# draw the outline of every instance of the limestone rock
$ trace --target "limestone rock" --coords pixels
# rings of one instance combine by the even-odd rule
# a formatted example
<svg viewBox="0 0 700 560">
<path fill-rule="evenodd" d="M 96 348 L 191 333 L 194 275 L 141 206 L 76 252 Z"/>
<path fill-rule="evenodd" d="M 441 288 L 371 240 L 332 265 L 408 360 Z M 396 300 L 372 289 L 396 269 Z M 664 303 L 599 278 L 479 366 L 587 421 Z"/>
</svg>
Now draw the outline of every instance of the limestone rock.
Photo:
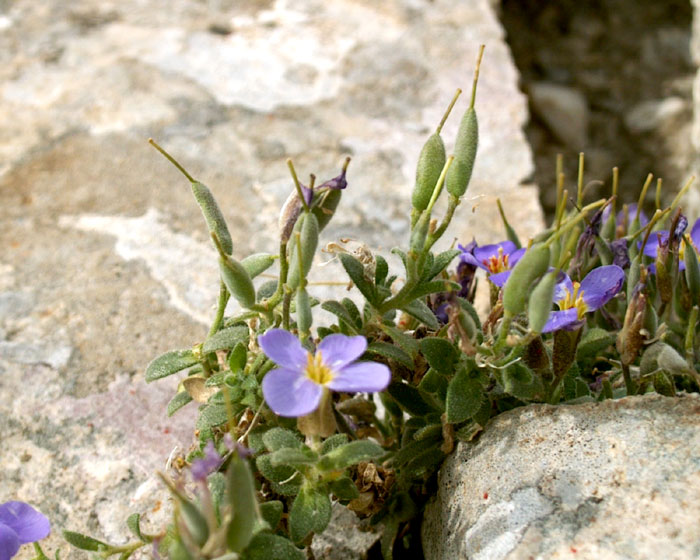
<svg viewBox="0 0 700 560">
<path fill-rule="evenodd" d="M 587 132 L 589 116 L 588 106 L 585 96 L 578 89 L 549 82 L 537 82 L 531 84 L 529 88 L 530 98 L 534 112 L 540 117 L 555 136 L 571 149 L 581 150 L 587 145 Z"/>
<path fill-rule="evenodd" d="M 475 444 L 461 444 L 440 471 L 438 496 L 427 508 L 422 534 L 424 551 L 428 560 L 492 560 L 524 558 L 627 559 L 651 560 L 660 558 L 691 559 L 700 557 L 700 459 L 700 397 L 696 394 L 673 398 L 651 395 L 597 403 L 558 406 L 534 405 L 509 411 L 495 418 Z"/>
</svg>

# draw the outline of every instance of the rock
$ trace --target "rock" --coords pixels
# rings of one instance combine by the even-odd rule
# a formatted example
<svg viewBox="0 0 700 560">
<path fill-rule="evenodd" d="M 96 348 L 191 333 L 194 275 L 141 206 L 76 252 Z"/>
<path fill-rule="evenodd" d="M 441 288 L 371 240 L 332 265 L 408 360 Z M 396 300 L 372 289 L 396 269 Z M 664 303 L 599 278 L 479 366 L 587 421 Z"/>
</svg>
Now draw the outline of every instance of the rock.
<svg viewBox="0 0 700 560">
<path fill-rule="evenodd" d="M 314 535 L 310 548 L 316 560 L 361 560 L 366 558 L 367 552 L 381 536 L 381 532 L 377 527 L 370 526 L 368 519 L 361 520 L 350 510 L 336 502 L 333 506 L 331 520 L 328 527 L 323 533 Z"/>
<path fill-rule="evenodd" d="M 647 101 L 638 104 L 633 107 L 625 114 L 624 121 L 629 131 L 636 134 L 653 131 L 659 129 L 665 132 L 671 132 L 670 128 L 675 124 L 676 128 L 680 123 L 677 122 L 680 116 L 689 111 L 689 104 L 682 98 L 673 96 L 664 99 Z"/>
<path fill-rule="evenodd" d="M 321 246 L 344 237 L 360 239 L 384 254 L 407 238 L 416 159 L 425 140 L 438 123 L 457 86 L 469 92 L 479 43 L 487 44 L 477 98 L 481 143 L 469 193 L 441 247 L 477 235 L 481 244 L 504 238 L 494 201 L 499 196 L 524 241 L 543 225 L 535 186 L 524 184 L 533 171 L 532 155 L 521 128 L 528 119 L 526 101 L 517 88 L 518 76 L 491 0 L 463 2 L 316 0 L 225 2 L 173 0 L 166 6 L 85 0 L 78 3 L 0 2 L 0 245 L 0 426 L 2 433 L 0 500 L 23 499 L 40 508 L 55 524 L 46 549 L 68 560 L 84 557 L 62 542 L 60 529 L 82 531 L 115 543 L 130 538 L 123 521 L 132 510 L 167 516 L 165 494 L 154 491 L 152 477 L 176 447 L 186 452 L 192 441 L 194 407 L 190 404 L 170 420 L 164 412 L 178 381 L 176 377 L 145 386 L 143 371 L 150 360 L 167 350 L 190 347 L 205 338 L 218 293 L 218 275 L 207 231 L 186 179 L 145 142 L 152 136 L 214 193 L 230 226 L 236 256 L 277 249 L 277 213 L 292 188 L 285 158 L 292 157 L 303 181 L 314 172 L 320 181 L 337 175 L 347 154 L 353 157 L 340 211 L 323 234 Z M 442 132 L 449 150 L 468 100 L 464 94 Z M 315 271 L 314 282 L 346 278 L 337 261 Z M 344 287 L 311 286 L 311 296 L 347 295 Z M 390 265 L 400 273 L 398 259 L 390 255 Z M 30 558 L 29 546 L 17 558 Z"/>
<path fill-rule="evenodd" d="M 495 560 L 506 558 L 646 559 L 669 558 L 689 560 L 700 556 L 700 527 L 696 522 L 700 512 L 700 396 L 696 394 L 673 398 L 651 395 L 597 403 L 558 406 L 534 405 L 509 411 L 495 418 L 475 444 L 461 444 L 440 470 L 438 497 L 427 507 L 422 532 L 424 550 L 428 560 L 448 559 Z"/>
<path fill-rule="evenodd" d="M 529 85 L 530 100 L 534 112 L 546 125 L 557 138 L 570 148 L 576 150 L 583 150 L 587 143 L 587 133 L 589 117 L 589 111 L 585 96 L 578 89 L 549 82 L 535 82 Z"/>
</svg>

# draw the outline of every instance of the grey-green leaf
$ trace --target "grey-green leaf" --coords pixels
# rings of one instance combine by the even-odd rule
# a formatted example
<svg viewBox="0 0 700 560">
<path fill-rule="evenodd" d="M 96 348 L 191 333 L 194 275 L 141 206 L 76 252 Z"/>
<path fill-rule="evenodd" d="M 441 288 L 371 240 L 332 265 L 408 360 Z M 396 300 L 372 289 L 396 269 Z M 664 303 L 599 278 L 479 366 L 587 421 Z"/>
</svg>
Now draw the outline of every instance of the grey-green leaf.
<svg viewBox="0 0 700 560">
<path fill-rule="evenodd" d="M 466 368 L 460 368 L 457 373 L 448 386 L 446 404 L 447 421 L 451 423 L 460 423 L 472 417 L 478 412 L 484 397 L 483 387 L 477 378 L 470 376 Z"/>
<path fill-rule="evenodd" d="M 202 347 L 202 352 L 206 354 L 220 350 L 228 350 L 234 348 L 238 343 L 247 342 L 249 335 L 249 330 L 247 326 L 243 325 L 238 325 L 220 330 L 206 340 Z"/>
<path fill-rule="evenodd" d="M 328 494 L 320 489 L 310 486 L 303 486 L 293 503 L 290 511 L 289 522 L 290 536 L 294 542 L 302 542 L 311 532 L 318 533 L 322 532 L 327 526 L 330 520 L 331 514 L 331 503 Z"/>
<path fill-rule="evenodd" d="M 198 359 L 192 350 L 175 350 L 167 352 L 156 358 L 150 362 L 146 369 L 145 380 L 149 382 L 174 374 L 198 363 Z"/>
</svg>

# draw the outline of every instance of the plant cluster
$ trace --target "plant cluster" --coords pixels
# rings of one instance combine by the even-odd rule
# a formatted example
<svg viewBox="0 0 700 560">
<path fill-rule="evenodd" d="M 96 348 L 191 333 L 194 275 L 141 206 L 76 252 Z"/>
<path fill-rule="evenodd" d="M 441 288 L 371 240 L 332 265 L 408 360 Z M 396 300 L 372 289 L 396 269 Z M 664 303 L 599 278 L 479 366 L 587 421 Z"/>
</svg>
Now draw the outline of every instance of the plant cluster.
<svg viewBox="0 0 700 560">
<path fill-rule="evenodd" d="M 648 220 L 642 208 L 651 179 L 646 181 L 637 205 L 617 207 L 617 171 L 613 172 L 612 197 L 585 204 L 582 157 L 574 196 L 570 197 L 560 173 L 557 210 L 551 226 L 523 246 L 499 202 L 507 239 L 491 246 L 472 243 L 436 253 L 432 247 L 443 236 L 468 188 L 477 148 L 477 118 L 474 105 L 479 63 L 469 106 L 461 120 L 453 152 L 448 158 L 440 131 L 460 92 L 420 153 L 413 193 L 408 248 L 393 250 L 403 268 L 393 271 L 384 257 L 367 249 L 337 254 L 351 283 L 365 299 L 361 306 L 349 298 L 319 302 L 307 280 L 322 232 L 336 211 L 347 182 L 348 159 L 339 175 L 316 186 L 312 175 L 308 186 L 301 184 L 291 164 L 294 189 L 279 215 L 279 252 L 237 259 L 227 224 L 211 192 L 152 142 L 188 178 L 218 253 L 221 282 L 217 311 L 206 339 L 191 348 L 170 351 L 152 361 L 145 372 L 149 382 L 180 372 L 186 373 L 168 407 L 168 416 L 194 401 L 199 411 L 196 429 L 198 441 L 178 475 L 162 475 L 174 498 L 173 523 L 160 536 L 142 533 L 137 513 L 128 519 L 136 541 L 116 547 L 77 533 L 64 533 L 72 544 L 104 558 L 118 553 L 124 559 L 141 546 L 153 546 L 154 554 L 173 559 L 303 559 L 312 536 L 327 529 L 335 501 L 382 527 L 381 552 L 385 558 L 420 547 L 418 535 L 421 509 L 435 489 L 435 473 L 458 441 L 471 442 L 495 414 L 531 403 L 568 403 L 618 398 L 653 391 L 666 395 L 699 390 L 697 321 L 700 292 L 700 220 L 686 233 L 688 222 L 678 204 L 689 183 L 668 207 L 661 207 L 659 182 L 654 215 Z M 485 271 L 490 305 L 487 314 L 478 315 L 473 304 L 481 270 Z M 335 316 L 333 324 L 312 328 L 319 307 Z M 277 277 L 261 283 L 253 280 L 277 262 Z M 446 191 L 447 203 L 443 217 L 436 218 L 435 204 Z M 238 302 L 239 313 L 225 315 L 230 297 Z"/>
</svg>

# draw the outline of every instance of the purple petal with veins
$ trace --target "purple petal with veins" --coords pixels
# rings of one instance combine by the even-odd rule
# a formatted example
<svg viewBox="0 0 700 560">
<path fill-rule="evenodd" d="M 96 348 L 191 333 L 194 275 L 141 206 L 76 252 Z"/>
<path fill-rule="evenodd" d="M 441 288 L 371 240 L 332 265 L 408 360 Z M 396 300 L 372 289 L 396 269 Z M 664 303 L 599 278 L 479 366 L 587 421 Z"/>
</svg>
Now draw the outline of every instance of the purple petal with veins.
<svg viewBox="0 0 700 560">
<path fill-rule="evenodd" d="M 599 267 L 594 269 L 582 280 L 580 289 L 583 293 L 583 300 L 586 305 L 588 311 L 594 311 L 604 305 L 618 293 L 621 289 L 625 279 L 624 271 L 618 265 L 608 265 Z"/>
<path fill-rule="evenodd" d="M 323 389 L 321 385 L 315 383 L 303 374 L 301 370 L 281 369 L 274 369 L 267 373 L 263 379 L 262 388 L 265 400 L 272 411 L 280 416 L 291 417 L 297 417 L 306 415 L 314 411 L 319 405 Z"/>
<path fill-rule="evenodd" d="M 578 310 L 574 308 L 563 310 L 550 312 L 549 317 L 542 330 L 542 333 L 547 333 L 573 326 L 580 322 L 578 318 Z"/>
<path fill-rule="evenodd" d="M 282 329 L 273 329 L 258 337 L 258 343 L 263 352 L 279 366 L 290 368 L 301 368 L 306 365 L 308 357 L 308 353 L 302 346 L 299 340 L 291 333 Z"/>
<path fill-rule="evenodd" d="M 326 385 L 331 389 L 335 391 L 348 392 L 376 392 L 383 391 L 389 384 L 391 377 L 391 373 L 389 369 L 386 365 L 373 362 L 358 362 L 347 366 L 340 370 L 334 378 Z"/>
<path fill-rule="evenodd" d="M 367 347 L 367 340 L 362 336 L 356 336 L 350 337 L 340 334 L 333 334 L 324 338 L 319 344 L 317 351 L 321 351 L 323 363 L 334 371 L 338 371 L 346 365 L 360 357 L 365 351 Z"/>
</svg>

